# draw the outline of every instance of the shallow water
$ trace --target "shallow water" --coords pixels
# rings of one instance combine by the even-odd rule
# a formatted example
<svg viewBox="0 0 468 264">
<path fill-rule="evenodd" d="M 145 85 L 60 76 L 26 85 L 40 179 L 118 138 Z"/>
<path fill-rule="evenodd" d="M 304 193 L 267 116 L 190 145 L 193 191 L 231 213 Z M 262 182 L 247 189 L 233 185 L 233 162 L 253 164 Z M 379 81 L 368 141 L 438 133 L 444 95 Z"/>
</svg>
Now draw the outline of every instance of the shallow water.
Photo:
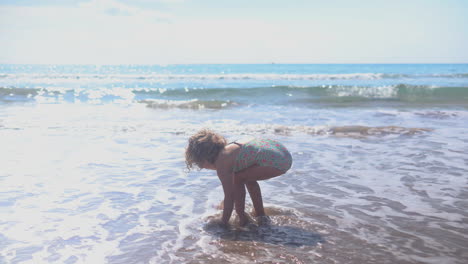
<svg viewBox="0 0 468 264">
<path fill-rule="evenodd" d="M 123 102 L 100 98 L 101 102 L 72 100 L 56 97 L 52 102 L 34 96 L 4 95 L 0 108 L 0 263 L 370 263 L 466 263 L 468 259 L 468 112 L 463 98 L 448 104 L 373 100 L 347 102 L 348 96 L 336 97 L 332 103 L 321 101 L 322 107 L 287 103 L 278 97 L 278 104 L 256 103 L 241 91 L 238 96 L 247 103 L 218 108 L 150 107 L 136 99 Z M 248 135 L 278 139 L 291 150 L 294 161 L 292 169 L 285 175 L 260 183 L 269 220 L 262 224 L 255 219 L 245 228 L 236 227 L 234 218 L 230 229 L 223 229 L 217 224 L 221 211 L 215 208 L 223 198 L 222 189 L 215 174 L 209 171 L 186 172 L 183 154 L 188 136 L 203 127 L 210 127 L 232 140 Z M 456 83 L 467 82 L 462 76 Z"/>
<path fill-rule="evenodd" d="M 412 134 L 401 133 L 377 135 L 357 134 L 352 128 L 350 134 L 311 134 L 297 127 L 289 127 L 289 134 L 280 133 L 284 127 L 261 125 L 246 125 L 241 132 L 230 128 L 234 120 L 210 120 L 194 125 L 192 120 L 166 120 L 161 111 L 140 107 L 117 108 L 110 106 L 43 105 L 10 107 L 2 112 L 2 164 L 1 243 L 2 261 L 7 263 L 40 262 L 179 263 L 226 263 L 237 259 L 236 263 L 309 263 L 315 261 L 326 263 L 464 263 L 468 258 L 467 208 L 468 142 L 463 124 L 467 124 L 466 114 L 459 112 L 444 119 L 435 118 L 434 123 L 456 123 L 461 127 L 443 128 L 432 125 L 433 130 Z M 216 175 L 205 171 L 185 173 L 182 153 L 188 136 L 201 126 L 210 126 L 232 137 L 242 133 L 272 137 L 282 141 L 293 152 L 294 166 L 286 175 L 261 183 L 268 212 L 271 218 L 270 226 L 233 231 L 223 230 L 210 224 L 210 218 L 220 214 L 214 207 L 223 197 Z M 431 116 L 413 114 L 426 124 Z M 404 117 L 408 112 L 394 113 Z M 66 110 L 68 118 L 61 118 Z"/>
</svg>

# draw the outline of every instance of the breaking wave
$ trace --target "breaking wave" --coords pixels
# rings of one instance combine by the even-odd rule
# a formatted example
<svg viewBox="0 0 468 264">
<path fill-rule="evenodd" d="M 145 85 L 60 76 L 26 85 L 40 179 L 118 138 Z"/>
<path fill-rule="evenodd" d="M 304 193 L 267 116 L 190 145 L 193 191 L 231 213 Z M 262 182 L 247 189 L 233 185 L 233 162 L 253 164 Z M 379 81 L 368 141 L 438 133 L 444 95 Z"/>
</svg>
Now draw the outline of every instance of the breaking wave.
<svg viewBox="0 0 468 264">
<path fill-rule="evenodd" d="M 142 100 L 138 102 L 146 104 L 148 108 L 165 109 L 177 108 L 184 109 L 220 109 L 232 106 L 238 105 L 237 103 L 227 100 L 226 101 L 220 100 L 207 101 L 201 100 L 196 99 L 183 101 L 170 100 L 150 99 Z"/>
<path fill-rule="evenodd" d="M 435 86 L 399 84 L 400 85 L 376 86 L 354 86 L 328 85 L 304 87 L 294 86 L 282 86 L 239 88 L 176 88 L 172 89 L 162 88 L 126 88 L 122 87 L 102 88 L 88 88 L 38 87 L 34 88 L 22 87 L 0 87 L 0 101 L 52 101 L 57 103 L 64 102 L 100 102 L 104 103 L 123 102 L 132 103 L 136 102 L 145 103 L 150 107 L 159 108 L 199 108 L 203 105 L 207 108 L 223 108 L 227 106 L 247 105 L 260 103 L 285 105 L 311 103 L 330 103 L 372 101 L 379 101 L 386 100 L 402 102 L 410 105 L 414 103 L 459 103 L 465 106 L 468 102 L 468 87 L 441 87 Z"/>
</svg>

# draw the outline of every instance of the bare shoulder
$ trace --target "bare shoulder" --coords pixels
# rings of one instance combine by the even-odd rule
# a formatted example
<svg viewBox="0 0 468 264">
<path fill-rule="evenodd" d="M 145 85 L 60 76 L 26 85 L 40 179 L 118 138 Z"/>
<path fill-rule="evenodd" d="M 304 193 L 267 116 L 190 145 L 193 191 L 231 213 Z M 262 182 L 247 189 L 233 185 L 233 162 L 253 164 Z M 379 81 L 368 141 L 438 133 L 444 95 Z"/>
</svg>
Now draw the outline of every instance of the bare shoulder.
<svg viewBox="0 0 468 264">
<path fill-rule="evenodd" d="M 216 161 L 216 166 L 218 173 L 223 173 L 223 174 L 231 172 L 233 168 L 238 151 L 235 146 L 227 146 L 220 152 L 217 160 Z"/>
<path fill-rule="evenodd" d="M 240 147 L 237 145 L 233 144 L 229 144 L 220 152 L 216 161 L 216 167 L 218 171 L 225 172 L 231 172 L 233 168 L 236 161 L 237 156 L 239 153 Z"/>
<path fill-rule="evenodd" d="M 255 138 L 252 136 L 248 136 L 244 137 L 238 140 L 235 141 L 240 144 L 245 144 L 253 140 Z"/>
<path fill-rule="evenodd" d="M 215 163 L 218 173 L 226 174 L 230 174 L 233 170 L 238 155 L 241 149 L 240 145 L 234 144 L 229 144 L 224 147 L 224 148 L 219 154 L 217 159 Z M 236 140 L 236 142 L 242 145 L 247 143 L 254 139 L 253 137 L 246 137 L 239 140 Z"/>
</svg>

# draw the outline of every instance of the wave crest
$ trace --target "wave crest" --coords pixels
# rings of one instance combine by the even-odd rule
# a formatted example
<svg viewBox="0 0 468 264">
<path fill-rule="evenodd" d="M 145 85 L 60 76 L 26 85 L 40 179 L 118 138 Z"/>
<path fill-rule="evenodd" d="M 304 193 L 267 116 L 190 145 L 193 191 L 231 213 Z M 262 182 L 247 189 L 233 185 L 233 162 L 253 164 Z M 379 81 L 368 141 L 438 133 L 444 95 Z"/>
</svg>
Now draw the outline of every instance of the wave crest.
<svg viewBox="0 0 468 264">
<path fill-rule="evenodd" d="M 329 126 L 325 125 L 321 126 L 289 126 L 274 124 L 233 124 L 213 128 L 218 132 L 225 134 L 250 135 L 270 135 L 293 136 L 302 134 L 314 136 L 327 136 L 351 138 L 385 137 L 390 136 L 407 136 L 422 135 L 434 130 L 431 128 L 412 127 L 390 126 L 370 126 L 356 125 L 334 126 Z M 184 131 L 179 130 L 173 133 L 182 134 L 193 134 L 200 128 L 197 126 L 195 127 L 191 127 Z"/>
<path fill-rule="evenodd" d="M 22 87 L 0 87 L 0 101 L 40 101 L 44 99 L 53 100 L 57 102 L 93 102 L 97 101 L 110 103 L 123 101 L 127 103 L 146 102 L 150 107 L 159 108 L 200 108 L 204 106 L 215 109 L 242 104 L 275 104 L 280 105 L 303 104 L 314 105 L 318 104 L 339 105 L 343 103 L 350 103 L 354 105 L 371 101 L 397 101 L 408 105 L 433 104 L 456 104 L 467 105 L 468 87 L 444 87 L 421 85 L 398 84 L 400 85 L 376 86 L 348 86 L 338 85 L 301 87 L 297 86 L 283 86 L 238 88 L 234 87 L 220 88 L 175 88 L 171 89 L 163 88 L 126 88 L 122 87 L 102 88 L 87 88 L 75 87 L 71 88 L 57 87 L 38 87 L 34 88 Z"/>
<path fill-rule="evenodd" d="M 357 137 L 376 136 L 399 135 L 412 135 L 419 134 L 432 131 L 432 129 L 426 128 L 411 128 L 396 126 L 387 126 L 373 127 L 357 125 L 353 125 L 349 126 L 321 126 L 311 127 L 305 126 L 291 127 L 287 127 L 279 126 L 274 128 L 274 132 L 277 134 L 289 135 L 291 131 L 298 132 L 314 135 L 331 135 L 341 137 Z"/>
<path fill-rule="evenodd" d="M 182 109 L 192 109 L 196 110 L 201 109 L 220 109 L 232 106 L 238 105 L 236 102 L 219 100 L 205 101 L 196 99 L 183 101 L 170 100 L 150 99 L 142 100 L 138 102 L 146 104 L 148 108 L 165 109 L 177 108 Z"/>
</svg>

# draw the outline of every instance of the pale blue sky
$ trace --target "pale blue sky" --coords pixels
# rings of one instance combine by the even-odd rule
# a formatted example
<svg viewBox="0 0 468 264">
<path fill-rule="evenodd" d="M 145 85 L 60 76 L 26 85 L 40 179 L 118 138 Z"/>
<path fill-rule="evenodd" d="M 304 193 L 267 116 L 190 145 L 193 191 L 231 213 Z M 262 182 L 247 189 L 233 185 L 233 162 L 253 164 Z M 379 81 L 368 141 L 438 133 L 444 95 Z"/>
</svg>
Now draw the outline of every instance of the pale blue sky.
<svg viewBox="0 0 468 264">
<path fill-rule="evenodd" d="M 219 63 L 449 63 L 468 63 L 468 1 L 462 0 L 312 0 L 306 1 L 288 0 L 239 0 L 233 1 L 211 0 L 100 0 L 0 0 L 0 63 L 119 64 Z"/>
</svg>

